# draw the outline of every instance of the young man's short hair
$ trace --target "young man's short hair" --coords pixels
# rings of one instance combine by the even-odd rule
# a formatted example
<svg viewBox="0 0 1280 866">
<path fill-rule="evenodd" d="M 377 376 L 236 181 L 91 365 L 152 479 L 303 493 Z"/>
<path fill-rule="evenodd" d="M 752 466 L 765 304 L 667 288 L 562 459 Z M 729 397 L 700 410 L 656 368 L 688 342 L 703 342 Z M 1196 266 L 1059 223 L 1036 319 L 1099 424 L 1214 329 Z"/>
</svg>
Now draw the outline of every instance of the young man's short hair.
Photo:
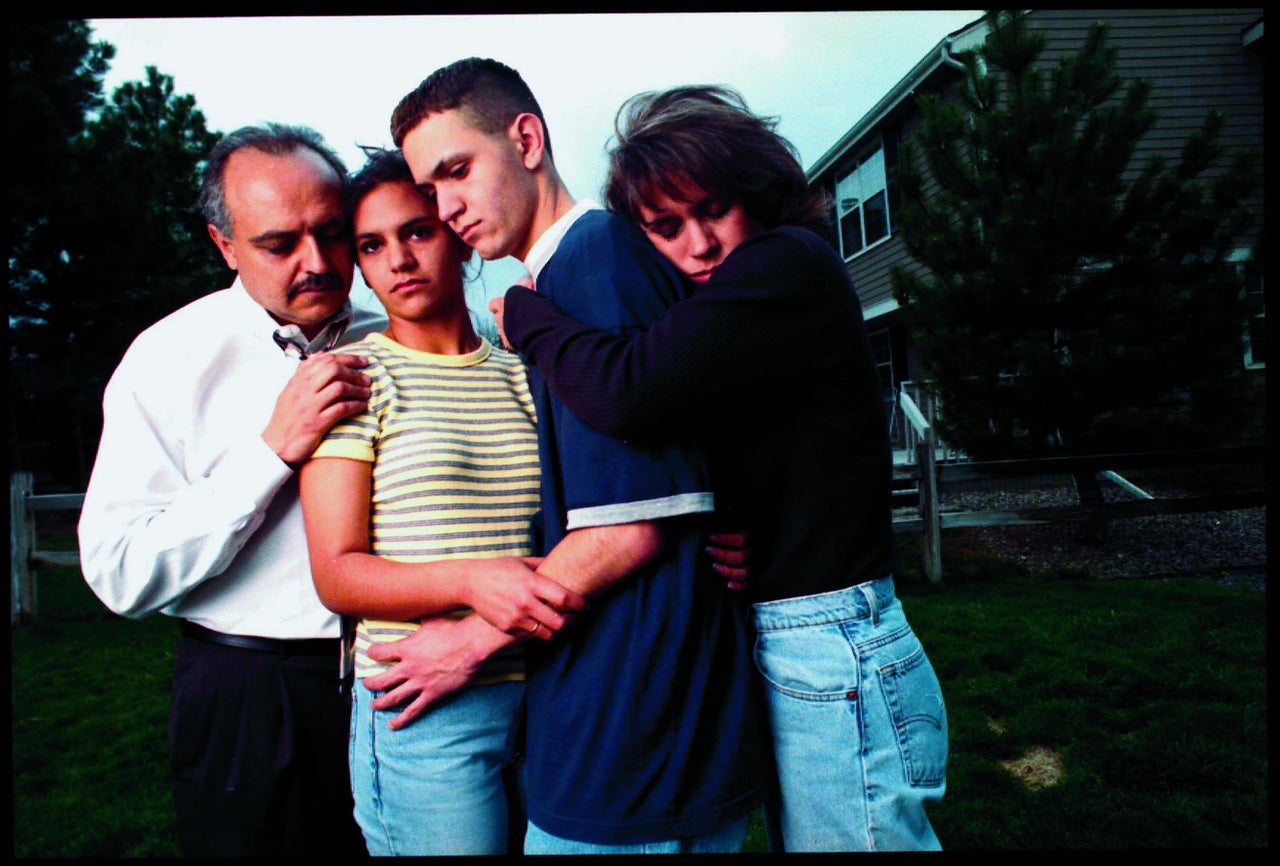
<svg viewBox="0 0 1280 866">
<path fill-rule="evenodd" d="M 391 136 L 396 146 L 401 148 L 405 137 L 429 115 L 453 109 L 465 109 L 476 127 L 489 135 L 505 132 L 520 113 L 534 114 L 543 124 L 544 150 L 551 156 L 550 136 L 542 110 L 526 83 L 514 69 L 492 59 L 472 57 L 458 61 L 436 70 L 400 101 L 393 113 L 391 121 Z"/>
</svg>

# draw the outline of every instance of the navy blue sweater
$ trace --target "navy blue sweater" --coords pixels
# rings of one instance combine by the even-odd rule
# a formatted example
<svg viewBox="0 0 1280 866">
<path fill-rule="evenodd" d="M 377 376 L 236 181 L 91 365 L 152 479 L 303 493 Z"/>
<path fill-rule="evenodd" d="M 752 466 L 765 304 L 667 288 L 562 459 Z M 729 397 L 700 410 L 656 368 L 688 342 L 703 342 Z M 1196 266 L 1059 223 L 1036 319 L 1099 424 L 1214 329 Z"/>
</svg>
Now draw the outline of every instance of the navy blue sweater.
<svg viewBox="0 0 1280 866">
<path fill-rule="evenodd" d="M 892 465 L 882 393 L 857 298 L 843 262 L 827 242 L 803 228 L 783 227 L 763 232 L 738 247 L 705 283 L 643 332 L 618 335 L 591 328 L 565 315 L 551 300 L 519 287 L 507 291 L 504 330 L 515 349 L 544 376 L 556 397 L 586 423 L 609 434 L 644 441 L 694 432 L 703 440 L 711 464 L 721 528 L 744 527 L 751 533 L 753 601 L 766 601 L 831 591 L 891 574 L 894 559 L 890 504 Z"/>
<path fill-rule="evenodd" d="M 531 641 L 528 650 L 526 765 L 529 820 L 552 835 L 605 844 L 627 844 L 705 834 L 747 814 L 757 802 L 761 745 L 750 638 L 740 599 L 708 575 L 699 575 L 705 541 L 701 496 L 710 492 L 707 466 L 689 436 L 670 435 L 655 443 L 624 443 L 584 424 L 557 400 L 534 370 L 529 377 L 538 415 L 546 549 L 552 548 L 567 534 L 569 526 L 660 519 L 665 546 L 656 560 L 592 599 L 592 604 L 554 642 Z M 591 210 L 574 222 L 537 278 L 546 298 L 593 325 L 622 334 L 639 332 L 688 293 L 676 270 L 654 250 L 633 222 L 601 210 Z"/>
</svg>

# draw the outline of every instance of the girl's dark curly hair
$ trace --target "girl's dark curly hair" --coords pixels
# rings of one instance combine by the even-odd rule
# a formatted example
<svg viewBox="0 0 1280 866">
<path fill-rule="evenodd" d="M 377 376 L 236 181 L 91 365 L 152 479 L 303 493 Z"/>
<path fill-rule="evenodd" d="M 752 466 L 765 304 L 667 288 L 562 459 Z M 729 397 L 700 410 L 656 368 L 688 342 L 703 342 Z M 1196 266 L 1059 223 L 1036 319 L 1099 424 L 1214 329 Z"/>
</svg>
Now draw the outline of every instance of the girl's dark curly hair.
<svg viewBox="0 0 1280 866">
<path fill-rule="evenodd" d="M 353 220 L 356 209 L 366 196 L 383 184 L 395 182 L 406 182 L 413 185 L 414 181 L 411 171 L 401 152 L 397 149 L 390 149 L 361 145 L 360 147 L 366 157 L 366 163 L 353 175 L 349 178 L 344 191 L 344 213 L 349 225 Z"/>
</svg>

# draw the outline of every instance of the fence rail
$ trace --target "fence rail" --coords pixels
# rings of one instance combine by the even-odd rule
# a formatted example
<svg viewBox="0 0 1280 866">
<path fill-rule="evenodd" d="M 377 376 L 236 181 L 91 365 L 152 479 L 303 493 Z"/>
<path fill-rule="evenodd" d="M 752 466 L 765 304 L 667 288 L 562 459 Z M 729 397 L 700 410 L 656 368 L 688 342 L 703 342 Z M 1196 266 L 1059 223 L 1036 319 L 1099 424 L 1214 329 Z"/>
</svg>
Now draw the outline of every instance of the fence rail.
<svg viewBox="0 0 1280 866">
<path fill-rule="evenodd" d="M 11 475 L 10 519 L 11 525 L 11 626 L 33 620 L 37 614 L 38 602 L 36 567 L 42 565 L 78 567 L 79 557 L 78 551 L 43 551 L 39 549 L 34 512 L 55 510 L 78 512 L 83 505 L 84 493 L 34 495 L 33 490 L 33 475 L 29 472 L 18 472 Z"/>
<path fill-rule="evenodd" d="M 900 408 L 913 433 L 915 463 L 897 479 L 917 484 L 919 516 L 894 518 L 894 532 L 920 535 L 922 567 L 930 582 L 942 583 L 941 532 L 953 528 L 1074 523 L 1165 514 L 1208 512 L 1251 508 L 1266 505 L 1266 490 L 1175 498 L 1156 498 L 1114 474 L 1116 469 L 1159 468 L 1264 462 L 1266 448 L 1261 445 L 1214 449 L 1089 455 L 1071 457 L 975 462 L 939 462 L 935 429 L 905 390 L 900 397 Z M 938 491 L 997 485 L 1018 478 L 1061 475 L 1094 472 L 1130 488 L 1140 497 L 1137 501 L 1019 509 L 942 513 Z M 79 566 L 77 551 L 39 551 L 34 514 L 39 511 L 80 511 L 84 497 L 83 493 L 35 495 L 32 491 L 33 479 L 29 471 L 11 474 L 11 624 L 16 625 L 36 618 L 38 597 L 35 575 L 38 565 Z"/>
<path fill-rule="evenodd" d="M 917 441 L 915 464 L 895 476 L 900 481 L 916 482 L 919 492 L 919 517 L 896 517 L 893 524 L 895 532 L 921 535 L 921 565 L 930 582 L 941 583 L 941 531 L 952 528 L 1077 523 L 1165 514 L 1210 512 L 1251 508 L 1266 505 L 1266 490 L 1172 498 L 1156 498 L 1117 474 L 1115 470 L 1257 463 L 1265 462 L 1266 448 L 1262 445 L 1174 451 L 1101 454 L 1020 460 L 940 462 L 936 432 L 929 419 L 904 388 L 898 399 L 912 434 L 907 439 Z M 940 510 L 939 491 L 1003 486 L 1015 479 L 1085 474 L 1101 476 L 1139 496 L 1138 501 L 946 513 Z"/>
</svg>

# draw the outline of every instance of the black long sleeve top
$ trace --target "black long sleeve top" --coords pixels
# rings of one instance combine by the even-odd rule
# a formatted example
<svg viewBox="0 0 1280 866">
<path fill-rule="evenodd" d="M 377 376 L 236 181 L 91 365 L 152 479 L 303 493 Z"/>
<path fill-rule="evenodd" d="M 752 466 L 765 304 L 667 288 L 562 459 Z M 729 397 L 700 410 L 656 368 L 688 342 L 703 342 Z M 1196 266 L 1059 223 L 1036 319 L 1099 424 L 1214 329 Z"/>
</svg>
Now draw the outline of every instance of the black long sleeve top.
<svg viewBox="0 0 1280 866">
<path fill-rule="evenodd" d="M 651 439 L 669 435 L 673 427 L 692 425 L 707 447 L 722 525 L 750 531 L 752 600 L 766 601 L 832 591 L 892 573 L 893 543 L 890 508 L 891 458 L 882 393 L 855 292 L 842 260 L 826 241 L 803 228 L 783 227 L 766 231 L 741 244 L 689 298 L 671 306 L 664 317 L 643 332 L 612 334 L 588 327 L 565 315 L 553 302 L 519 286 L 506 292 L 504 330 L 513 347 L 543 374 L 555 395 L 587 424 L 619 438 Z"/>
</svg>

